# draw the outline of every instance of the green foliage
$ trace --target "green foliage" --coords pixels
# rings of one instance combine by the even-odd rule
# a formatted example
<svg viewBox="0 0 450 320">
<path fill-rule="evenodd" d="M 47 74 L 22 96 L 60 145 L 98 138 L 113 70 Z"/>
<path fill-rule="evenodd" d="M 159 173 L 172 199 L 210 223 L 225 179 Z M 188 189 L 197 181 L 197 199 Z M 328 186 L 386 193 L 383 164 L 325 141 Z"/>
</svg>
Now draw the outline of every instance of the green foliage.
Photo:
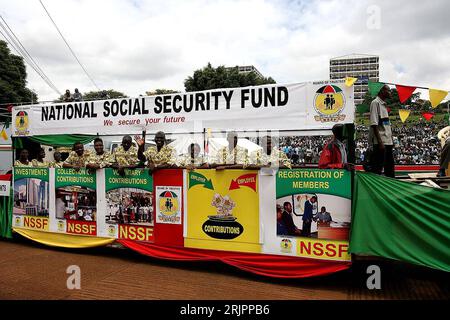
<svg viewBox="0 0 450 320">
<path fill-rule="evenodd" d="M 227 88 L 251 86 L 276 83 L 275 80 L 270 77 L 264 77 L 262 78 L 252 72 L 248 73 L 239 73 L 238 67 L 232 68 L 225 68 L 225 66 L 220 66 L 216 68 L 212 67 L 209 62 L 203 69 L 196 70 L 193 75 L 188 77 L 184 82 L 186 92 L 207 90 L 221 88 Z"/>
<path fill-rule="evenodd" d="M 412 94 L 411 97 L 402 104 L 400 102 L 397 90 L 395 88 L 391 88 L 391 98 L 387 99 L 386 101 L 387 105 L 392 111 L 404 108 L 407 105 L 411 106 L 412 109 L 419 110 L 416 108 L 418 104 L 414 102 L 420 98 L 420 92 Z M 362 104 L 370 106 L 371 103 L 374 98 L 372 98 L 369 92 L 366 92 L 364 99 L 363 103 Z"/>
<path fill-rule="evenodd" d="M 26 68 L 22 57 L 12 54 L 5 41 L 0 40 L 0 104 L 11 103 L 26 103 L 37 102 L 38 98 L 36 94 L 33 91 L 26 87 L 27 83 L 26 79 L 27 75 Z"/>
<path fill-rule="evenodd" d="M 127 98 L 125 97 L 127 97 L 124 93 L 110 89 L 109 90 L 95 91 L 91 91 L 87 93 L 83 94 L 83 100 L 107 99 Z"/>
<path fill-rule="evenodd" d="M 154 91 L 146 91 L 146 95 L 149 96 L 157 95 L 172 94 L 179 93 L 181 92 L 169 89 L 157 89 Z"/>
<path fill-rule="evenodd" d="M 91 91 L 84 94 L 81 91 L 83 98 L 84 101 L 93 100 L 110 99 L 125 98 L 127 97 L 124 93 L 110 89 L 111 90 Z M 54 102 L 63 102 L 64 100 L 64 95 L 62 95 Z M 73 94 L 73 92 L 70 93 Z"/>
<path fill-rule="evenodd" d="M 421 113 L 422 112 L 415 112 L 413 111 L 405 122 L 404 124 L 401 120 L 397 112 L 395 113 L 391 113 L 389 118 L 391 123 L 392 127 L 408 127 L 417 125 L 418 123 L 422 123 L 426 122 Z M 357 114 L 355 118 L 355 123 L 358 125 L 364 125 L 368 127 L 370 122 L 368 115 L 361 115 Z M 447 114 L 443 113 L 436 113 L 434 117 L 433 117 L 431 121 L 436 123 L 440 123 L 441 121 L 445 121 Z"/>
</svg>

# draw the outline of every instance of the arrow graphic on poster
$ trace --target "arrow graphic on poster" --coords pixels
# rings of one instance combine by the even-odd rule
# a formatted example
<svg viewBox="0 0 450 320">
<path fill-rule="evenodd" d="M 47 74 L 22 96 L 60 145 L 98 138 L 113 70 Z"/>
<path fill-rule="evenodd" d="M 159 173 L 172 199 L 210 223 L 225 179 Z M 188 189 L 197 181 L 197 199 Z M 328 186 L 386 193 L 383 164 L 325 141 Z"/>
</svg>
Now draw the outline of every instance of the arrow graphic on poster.
<svg viewBox="0 0 450 320">
<path fill-rule="evenodd" d="M 206 188 L 209 189 L 214 190 L 214 188 L 211 179 L 208 179 L 203 175 L 199 173 L 193 172 L 191 172 L 189 176 L 189 189 L 194 186 L 197 185 L 203 185 L 205 189 Z"/>
<path fill-rule="evenodd" d="M 246 174 L 239 177 L 235 180 L 232 180 L 230 185 L 229 190 L 233 190 L 238 189 L 242 186 L 244 186 L 248 187 L 252 189 L 256 192 L 256 174 Z"/>
</svg>

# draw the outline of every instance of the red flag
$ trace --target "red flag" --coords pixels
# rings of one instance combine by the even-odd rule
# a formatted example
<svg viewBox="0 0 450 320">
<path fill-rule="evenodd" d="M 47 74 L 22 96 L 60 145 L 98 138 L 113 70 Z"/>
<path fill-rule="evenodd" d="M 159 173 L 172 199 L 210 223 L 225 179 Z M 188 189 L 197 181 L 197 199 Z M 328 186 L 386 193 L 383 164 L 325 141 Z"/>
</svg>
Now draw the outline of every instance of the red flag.
<svg viewBox="0 0 450 320">
<path fill-rule="evenodd" d="M 13 105 L 8 105 L 7 108 L 8 112 L 12 112 Z"/>
<path fill-rule="evenodd" d="M 396 87 L 398 94 L 400 102 L 403 103 L 411 96 L 416 89 L 416 87 L 404 86 L 400 85 L 396 85 Z"/>
<path fill-rule="evenodd" d="M 433 119 L 434 113 L 432 112 L 424 112 L 423 111 L 422 115 L 428 122 L 432 117 Z"/>
<path fill-rule="evenodd" d="M 388 113 L 389 114 L 391 110 L 391 108 L 387 107 L 386 108 L 386 109 Z"/>
<path fill-rule="evenodd" d="M 242 186 L 245 186 L 250 188 L 256 191 L 256 174 L 244 174 L 246 175 L 242 175 L 235 180 L 232 180 L 230 185 L 229 190 L 233 190 L 238 189 Z"/>
</svg>

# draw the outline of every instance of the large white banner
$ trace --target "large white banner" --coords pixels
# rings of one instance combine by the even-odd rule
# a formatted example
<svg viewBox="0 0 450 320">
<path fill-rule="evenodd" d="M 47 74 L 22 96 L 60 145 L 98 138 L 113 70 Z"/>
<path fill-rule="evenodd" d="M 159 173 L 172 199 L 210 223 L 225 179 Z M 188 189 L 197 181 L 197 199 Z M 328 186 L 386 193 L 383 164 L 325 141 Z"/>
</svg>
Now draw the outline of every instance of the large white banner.
<svg viewBox="0 0 450 320">
<path fill-rule="evenodd" d="M 355 109 L 353 95 L 353 87 L 346 87 L 343 80 L 332 80 L 284 85 L 270 85 L 229 89 L 219 89 L 206 91 L 145 97 L 75 102 L 17 107 L 13 108 L 13 136 L 20 136 L 59 134 L 133 134 L 140 133 L 144 130 L 151 132 L 162 130 L 168 132 L 200 132 L 207 127 L 216 130 L 304 130 L 329 129 L 336 123 L 353 123 Z"/>
</svg>

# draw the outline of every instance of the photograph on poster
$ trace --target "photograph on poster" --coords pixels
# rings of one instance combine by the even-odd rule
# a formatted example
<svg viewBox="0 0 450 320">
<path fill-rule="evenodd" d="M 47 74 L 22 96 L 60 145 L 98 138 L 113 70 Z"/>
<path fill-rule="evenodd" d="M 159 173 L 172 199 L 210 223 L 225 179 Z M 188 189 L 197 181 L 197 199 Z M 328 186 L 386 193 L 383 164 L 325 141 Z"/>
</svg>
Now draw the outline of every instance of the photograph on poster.
<svg viewBox="0 0 450 320">
<path fill-rule="evenodd" d="M 152 192 L 136 188 L 118 188 L 110 190 L 106 194 L 106 213 L 105 222 L 111 224 L 128 224 L 150 226 L 154 226 L 153 209 Z"/>
<path fill-rule="evenodd" d="M 63 187 L 56 188 L 56 200 L 55 204 L 56 218 L 59 219 L 83 221 L 96 221 L 97 212 L 96 203 L 96 191 L 88 187 L 74 186 L 67 186 Z"/>
<path fill-rule="evenodd" d="M 48 217 L 49 213 L 49 207 L 48 203 L 49 199 L 49 183 L 40 179 L 32 178 L 25 178 L 21 179 L 15 180 L 14 185 L 14 199 L 13 214 L 32 216 Z"/>
<path fill-rule="evenodd" d="M 348 236 L 351 218 L 350 215 L 350 200 L 345 198 L 326 194 L 303 193 L 287 196 L 277 199 L 276 211 L 277 225 L 277 235 L 282 236 L 292 236 L 334 240 L 348 240 Z"/>
</svg>

